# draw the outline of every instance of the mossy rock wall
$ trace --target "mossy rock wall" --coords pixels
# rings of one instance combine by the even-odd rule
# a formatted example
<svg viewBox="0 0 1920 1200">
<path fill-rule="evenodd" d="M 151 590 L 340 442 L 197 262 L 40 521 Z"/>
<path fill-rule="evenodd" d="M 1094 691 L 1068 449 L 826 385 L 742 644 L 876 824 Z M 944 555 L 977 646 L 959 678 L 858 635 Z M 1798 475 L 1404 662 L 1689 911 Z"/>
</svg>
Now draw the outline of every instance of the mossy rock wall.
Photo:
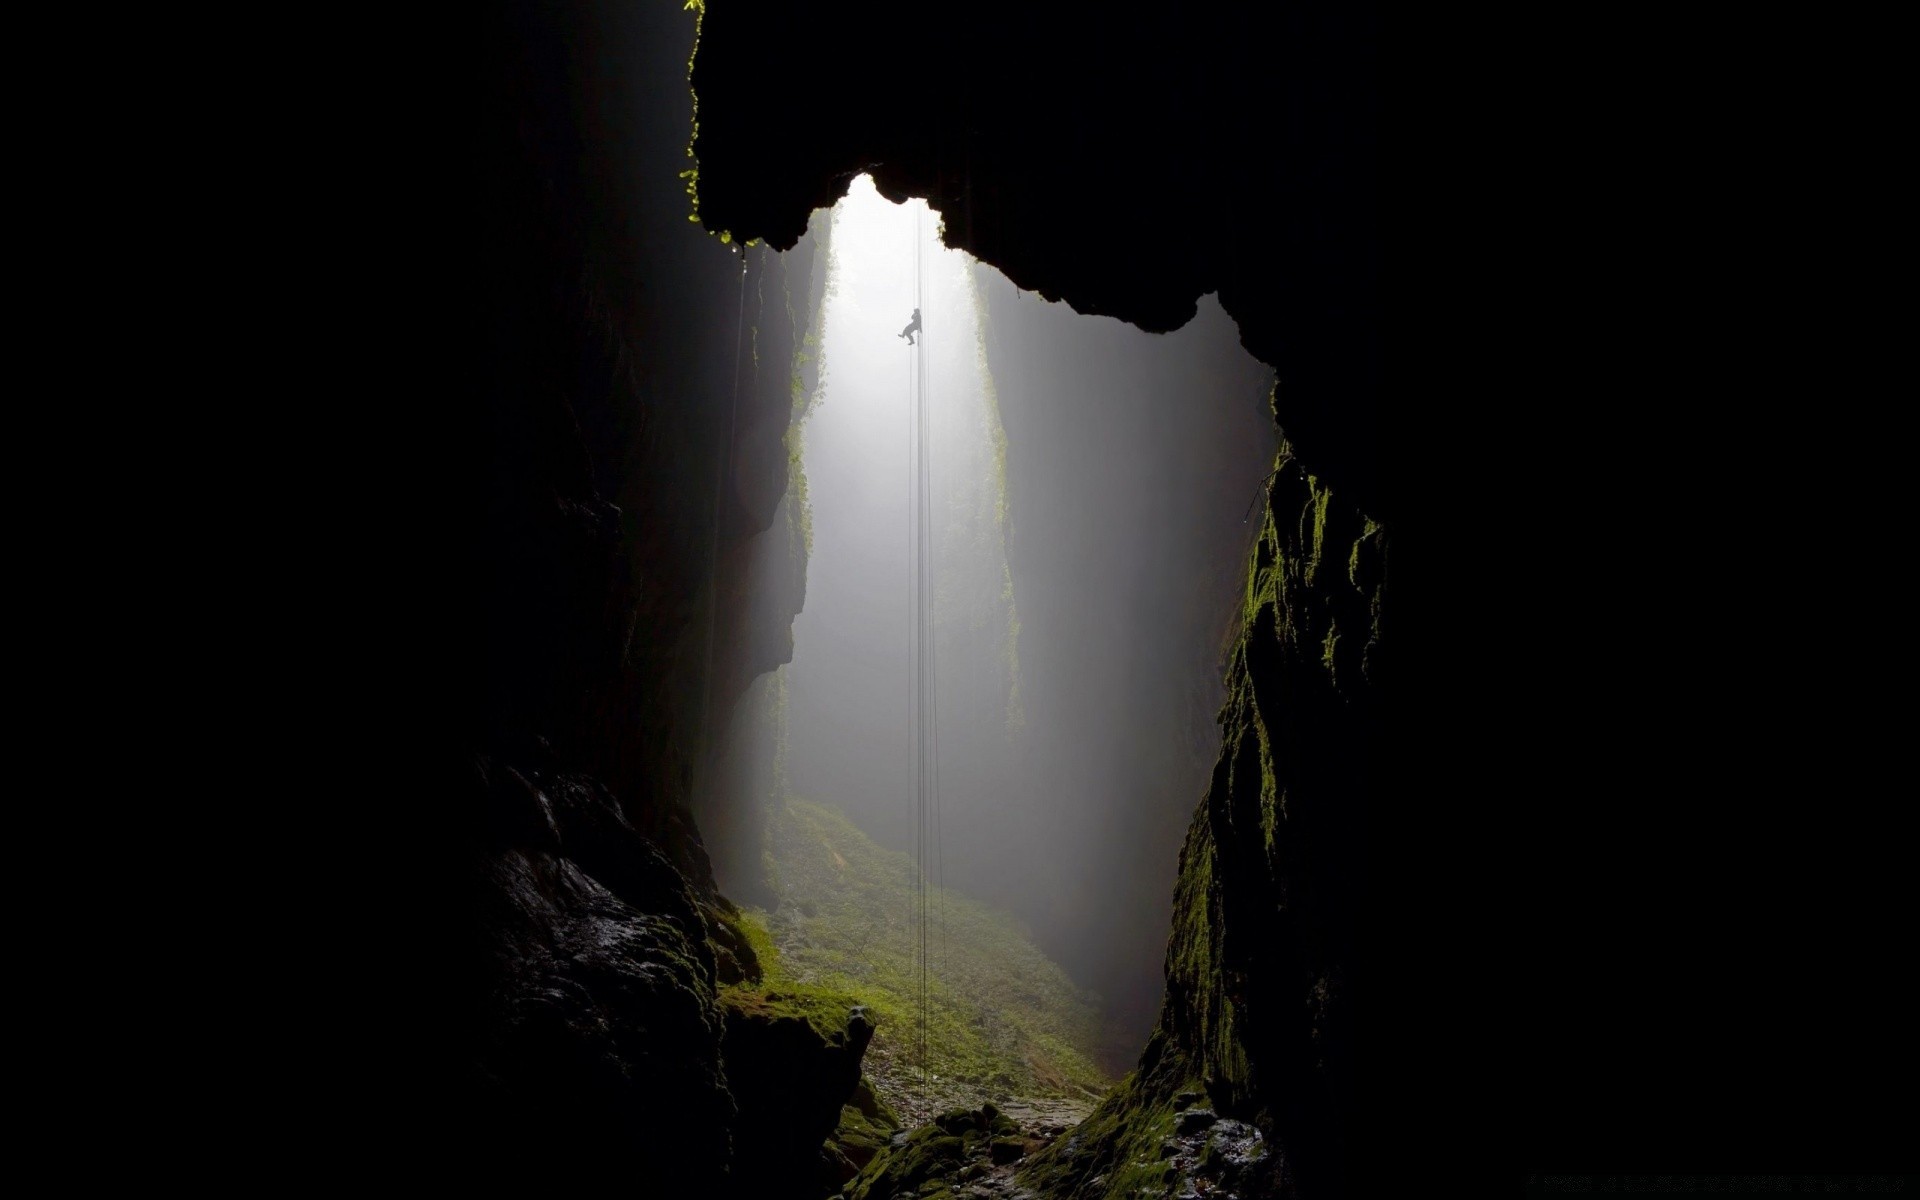
<svg viewBox="0 0 1920 1200">
<path fill-rule="evenodd" d="M 1250 564 L 1242 624 L 1230 661 L 1219 758 L 1182 850 L 1166 969 L 1167 993 L 1159 1025 L 1136 1071 L 1077 1132 L 1036 1158 L 1023 1177 L 1045 1195 L 1081 1198 L 1135 1196 L 1175 1119 L 1181 1093 L 1203 1094 L 1219 1113 L 1250 1121 L 1272 1142 L 1252 1194 L 1330 1195 L 1343 1193 L 1354 1090 L 1354 933 L 1367 873 L 1361 842 L 1385 661 L 1383 614 L 1386 532 L 1312 475 L 1284 444 L 1267 491 L 1263 528 Z"/>
</svg>

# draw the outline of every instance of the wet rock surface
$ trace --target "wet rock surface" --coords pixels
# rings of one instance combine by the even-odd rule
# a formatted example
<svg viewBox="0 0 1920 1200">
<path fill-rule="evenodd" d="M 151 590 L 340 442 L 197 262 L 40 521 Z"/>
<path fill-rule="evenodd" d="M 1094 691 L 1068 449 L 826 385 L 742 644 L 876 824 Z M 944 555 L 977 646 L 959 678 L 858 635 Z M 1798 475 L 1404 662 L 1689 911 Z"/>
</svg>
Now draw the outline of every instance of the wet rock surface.
<svg viewBox="0 0 1920 1200">
<path fill-rule="evenodd" d="M 886 1200 L 907 1196 L 951 1199 L 1000 1197 L 1038 1200 L 1038 1194 L 1016 1181 L 1019 1165 L 1030 1155 L 1050 1145 L 1084 1119 L 1092 1108 L 1087 1102 L 1059 1099 L 1009 1099 L 1002 1104 L 986 1103 L 975 1109 L 952 1108 L 916 1129 L 896 1132 L 887 1148 L 839 1193 L 841 1200 Z"/>
<path fill-rule="evenodd" d="M 544 1187 L 558 1174 L 684 1196 L 724 1195 L 736 1130 L 714 986 L 754 976 L 753 954 L 712 919 L 721 902 L 690 805 L 707 728 L 751 677 L 785 658 L 805 560 L 774 512 L 788 484 L 789 371 L 799 337 L 788 293 L 805 299 L 811 251 L 780 259 L 688 233 L 683 185 L 674 178 L 693 112 L 684 77 L 695 14 L 623 4 L 511 3 L 475 10 L 456 141 L 474 151 L 458 189 L 473 224 L 461 255 L 474 271 L 449 309 L 458 375 L 443 387 L 451 418 L 433 431 L 461 468 L 434 502 L 464 554 L 432 608 L 460 662 L 447 684 L 458 735 L 434 797 L 405 807 L 447 814 L 447 887 L 432 876 L 430 903 L 386 921 L 403 936 L 445 948 L 444 1003 L 387 1023 L 444 1032 L 446 1064 L 426 1068 L 430 1090 L 400 1102 L 408 1142 L 442 1169 L 497 1189 L 521 1177 Z"/>
<path fill-rule="evenodd" d="M 1206 1121 L 1180 1121 L 1178 1134 L 1163 1141 L 1161 1149 L 1167 1165 L 1165 1175 L 1166 1195 L 1180 1198 L 1210 1196 L 1230 1200 L 1259 1193 L 1239 1190 L 1255 1182 L 1255 1170 L 1267 1156 L 1267 1148 L 1257 1129 L 1246 1122 L 1218 1118 L 1203 1110 L 1191 1110 L 1182 1117 L 1206 1116 Z"/>
<path fill-rule="evenodd" d="M 609 792 L 580 776 L 532 777 L 482 761 L 474 777 L 492 836 L 475 845 L 470 886 L 483 937 L 475 946 L 488 988 L 469 1035 L 478 1049 L 455 1118 L 473 1150 L 472 1164 L 504 1179 L 552 1168 L 545 1147 L 566 1144 L 570 1174 L 611 1178 L 635 1173 L 634 1164 L 662 1183 L 694 1189 L 719 1187 L 734 1105 L 720 1067 L 720 1025 L 714 1007 L 714 961 L 698 894 L 662 853 L 630 824 Z M 682 1128 L 684 1153 L 663 1161 L 656 1151 L 659 1129 Z"/>
</svg>

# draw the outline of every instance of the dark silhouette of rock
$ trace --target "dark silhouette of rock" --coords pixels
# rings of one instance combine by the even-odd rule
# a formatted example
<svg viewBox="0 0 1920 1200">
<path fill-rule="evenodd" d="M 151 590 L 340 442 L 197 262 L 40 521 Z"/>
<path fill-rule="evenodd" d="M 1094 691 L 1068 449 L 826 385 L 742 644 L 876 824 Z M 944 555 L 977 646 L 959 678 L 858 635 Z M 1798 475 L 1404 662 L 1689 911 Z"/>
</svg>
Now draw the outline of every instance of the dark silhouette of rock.
<svg viewBox="0 0 1920 1200">
<path fill-rule="evenodd" d="M 802 1016 L 774 1015 L 728 1008 L 723 1046 L 728 1084 L 740 1110 L 734 1125 L 734 1188 L 742 1195 L 804 1195 L 800 1181 L 813 1179 L 821 1172 L 823 1145 L 840 1122 L 843 1109 L 860 1084 L 860 1062 L 875 1028 L 862 1014 L 850 1014 L 843 1030 L 825 1033 Z"/>
<path fill-rule="evenodd" d="M 1021 288 L 1160 332 L 1185 324 L 1202 294 L 1217 292 L 1251 352 L 1281 373 L 1280 424 L 1308 461 L 1365 512 L 1386 520 L 1395 508 L 1378 472 L 1380 379 L 1376 170 L 1378 15 L 1372 4 L 1303 3 L 1206 9 L 1154 8 L 1117 22 L 1102 6 L 1079 0 L 1024 11 L 1016 38 L 996 24 L 929 9 L 900 11 L 864 1 L 820 10 L 715 5 L 706 15 L 693 80 L 700 97 L 700 215 L 709 228 L 789 246 L 803 231 L 812 208 L 831 206 L 855 169 L 866 169 L 887 198 L 922 197 L 945 216 L 945 242 L 996 266 Z M 913 54 L 860 54 L 866 30 L 888 27 Z M 766 95 L 806 95 L 808 103 L 773 112 Z M 873 104 L 873 95 L 913 95 L 914 105 Z"/>
</svg>

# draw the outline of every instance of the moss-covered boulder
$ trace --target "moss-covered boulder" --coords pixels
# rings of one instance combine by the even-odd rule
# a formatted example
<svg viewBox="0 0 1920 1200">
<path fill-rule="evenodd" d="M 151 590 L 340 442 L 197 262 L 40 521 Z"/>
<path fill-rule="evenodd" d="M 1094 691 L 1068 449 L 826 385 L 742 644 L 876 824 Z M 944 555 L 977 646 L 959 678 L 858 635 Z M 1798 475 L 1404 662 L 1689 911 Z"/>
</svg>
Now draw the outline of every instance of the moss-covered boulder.
<svg viewBox="0 0 1920 1200">
<path fill-rule="evenodd" d="M 853 1168 L 838 1181 L 843 1184 L 891 1145 L 893 1136 L 900 1128 L 899 1118 L 876 1094 L 869 1080 L 862 1078 L 848 1102 L 842 1109 L 840 1122 L 830 1140 L 830 1146 Z"/>
<path fill-rule="evenodd" d="M 860 1063 L 874 1028 L 851 999 L 799 988 L 758 990 L 729 987 L 720 994 L 725 1029 L 722 1046 L 728 1084 L 739 1110 L 733 1126 L 733 1187 L 737 1195 L 825 1195 L 846 1178 L 844 1153 L 826 1148 L 860 1082 Z"/>
<path fill-rule="evenodd" d="M 709 936 L 716 964 L 716 981 L 722 985 L 750 984 L 760 982 L 764 975 L 754 944 L 753 934 L 743 922 L 739 909 L 725 897 L 715 896 L 706 913 Z"/>
<path fill-rule="evenodd" d="M 1037 1142 L 1021 1136 L 1018 1126 L 989 1103 L 978 1109 L 952 1109 L 940 1114 L 933 1122 L 896 1137 L 843 1191 L 844 1200 L 926 1200 L 955 1193 L 955 1189 L 983 1180 L 998 1167 L 1020 1160 Z"/>
</svg>

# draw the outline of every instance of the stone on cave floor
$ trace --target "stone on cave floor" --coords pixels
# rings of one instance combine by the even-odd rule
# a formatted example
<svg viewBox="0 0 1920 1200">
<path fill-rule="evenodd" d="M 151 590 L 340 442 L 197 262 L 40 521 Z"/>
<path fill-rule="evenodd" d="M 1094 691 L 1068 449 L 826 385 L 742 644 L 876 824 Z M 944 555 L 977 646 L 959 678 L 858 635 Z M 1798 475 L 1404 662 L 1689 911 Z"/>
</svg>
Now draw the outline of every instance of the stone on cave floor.
<svg viewBox="0 0 1920 1200">
<path fill-rule="evenodd" d="M 932 1200 L 949 1196 L 966 1200 L 1037 1200 L 1033 1193 L 1015 1182 L 1018 1163 L 1085 1119 L 1092 1109 L 1091 1102 L 1055 1099 L 1006 1099 L 986 1102 L 976 1109 L 950 1108 L 939 1113 L 932 1122 L 893 1134 L 887 1157 L 877 1159 L 840 1193 L 851 1200 Z"/>
</svg>

